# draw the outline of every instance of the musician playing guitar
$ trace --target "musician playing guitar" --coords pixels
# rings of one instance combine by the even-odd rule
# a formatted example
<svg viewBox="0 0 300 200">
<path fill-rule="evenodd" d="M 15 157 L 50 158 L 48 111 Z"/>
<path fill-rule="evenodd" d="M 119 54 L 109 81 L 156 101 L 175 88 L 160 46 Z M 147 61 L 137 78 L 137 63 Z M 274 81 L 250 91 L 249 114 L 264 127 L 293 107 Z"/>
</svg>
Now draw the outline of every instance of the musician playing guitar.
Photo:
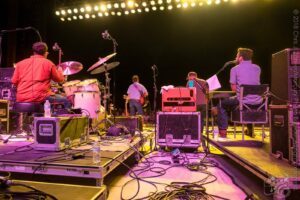
<svg viewBox="0 0 300 200">
<path fill-rule="evenodd" d="M 129 102 L 129 107 L 130 115 L 132 116 L 137 114 L 139 115 L 143 115 L 143 104 L 145 103 L 145 99 L 148 95 L 147 89 L 141 84 L 139 82 L 139 77 L 136 75 L 135 74 L 132 78 L 132 82 L 133 82 L 129 87 L 127 91 Z"/>
</svg>

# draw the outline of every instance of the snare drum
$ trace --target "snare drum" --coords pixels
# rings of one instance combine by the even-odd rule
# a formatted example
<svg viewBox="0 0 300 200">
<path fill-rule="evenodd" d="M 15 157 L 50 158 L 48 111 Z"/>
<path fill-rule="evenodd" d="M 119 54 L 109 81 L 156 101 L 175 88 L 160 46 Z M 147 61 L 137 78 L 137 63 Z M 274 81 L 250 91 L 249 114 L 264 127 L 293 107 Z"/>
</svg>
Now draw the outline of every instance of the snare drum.
<svg viewBox="0 0 300 200">
<path fill-rule="evenodd" d="M 100 111 L 100 93 L 98 92 L 75 92 L 74 104 L 74 108 L 79 108 L 83 109 L 82 113 L 86 115 L 89 115 L 90 118 L 97 118 Z"/>
<path fill-rule="evenodd" d="M 72 80 L 74 81 L 69 81 L 63 84 L 63 88 L 66 94 L 66 96 L 70 96 L 74 94 L 77 90 L 77 84 L 81 82 L 78 80 Z"/>
<path fill-rule="evenodd" d="M 87 79 L 83 81 L 82 81 L 78 84 L 77 85 L 77 90 L 83 92 L 99 92 L 99 84 L 97 79 Z"/>
</svg>

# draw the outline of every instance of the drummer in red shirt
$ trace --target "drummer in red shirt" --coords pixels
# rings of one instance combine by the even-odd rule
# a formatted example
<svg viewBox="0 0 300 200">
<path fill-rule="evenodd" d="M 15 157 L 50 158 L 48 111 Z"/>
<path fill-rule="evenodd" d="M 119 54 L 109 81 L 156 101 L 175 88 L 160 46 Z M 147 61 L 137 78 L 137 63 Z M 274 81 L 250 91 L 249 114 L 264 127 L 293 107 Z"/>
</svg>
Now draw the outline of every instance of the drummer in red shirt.
<svg viewBox="0 0 300 200">
<path fill-rule="evenodd" d="M 32 45 L 33 54 L 32 56 L 21 61 L 17 63 L 12 79 L 12 83 L 17 87 L 17 102 L 39 102 L 43 103 L 46 99 L 51 103 L 55 102 L 64 104 L 64 108 L 70 108 L 71 104 L 67 98 L 61 95 L 53 93 L 50 86 L 50 81 L 52 80 L 59 83 L 63 82 L 65 78 L 60 67 L 57 69 L 54 63 L 47 59 L 48 54 L 48 47 L 46 43 L 42 42 L 37 42 Z"/>
</svg>

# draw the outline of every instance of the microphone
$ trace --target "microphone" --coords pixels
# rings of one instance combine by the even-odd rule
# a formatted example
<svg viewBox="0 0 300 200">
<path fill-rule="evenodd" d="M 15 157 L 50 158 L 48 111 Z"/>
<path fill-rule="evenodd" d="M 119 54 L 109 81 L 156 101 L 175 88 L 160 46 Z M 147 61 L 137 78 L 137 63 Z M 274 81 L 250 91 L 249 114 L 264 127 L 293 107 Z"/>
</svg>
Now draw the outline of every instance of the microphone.
<svg viewBox="0 0 300 200">
<path fill-rule="evenodd" d="M 61 49 L 58 44 L 58 43 L 55 42 L 53 46 L 52 47 L 53 51 L 59 51 Z"/>
<path fill-rule="evenodd" d="M 236 64 L 236 60 L 232 60 L 225 63 L 228 65 L 229 64 Z"/>
<path fill-rule="evenodd" d="M 153 72 L 156 68 L 157 70 L 157 66 L 155 64 L 151 66 L 151 70 L 152 68 Z"/>
</svg>

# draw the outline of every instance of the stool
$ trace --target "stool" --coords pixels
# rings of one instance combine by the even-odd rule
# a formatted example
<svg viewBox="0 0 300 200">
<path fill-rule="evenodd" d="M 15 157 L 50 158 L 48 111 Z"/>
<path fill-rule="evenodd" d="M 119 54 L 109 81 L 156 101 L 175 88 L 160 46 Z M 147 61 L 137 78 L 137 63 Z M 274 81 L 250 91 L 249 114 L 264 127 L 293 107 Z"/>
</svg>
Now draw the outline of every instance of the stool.
<svg viewBox="0 0 300 200">
<path fill-rule="evenodd" d="M 25 132 L 27 136 L 27 139 L 30 134 L 28 130 L 24 130 L 23 127 L 23 125 L 31 125 L 33 120 L 32 119 L 28 120 L 25 121 L 28 123 L 24 123 L 24 115 L 26 115 L 26 118 L 30 116 L 42 116 L 44 111 L 43 110 L 43 105 L 42 103 L 34 102 L 15 102 L 13 106 L 13 111 L 19 113 L 19 119 L 18 128 L 16 132 L 12 133 L 11 134 L 4 142 L 5 143 L 14 135 L 20 134 Z"/>
</svg>

